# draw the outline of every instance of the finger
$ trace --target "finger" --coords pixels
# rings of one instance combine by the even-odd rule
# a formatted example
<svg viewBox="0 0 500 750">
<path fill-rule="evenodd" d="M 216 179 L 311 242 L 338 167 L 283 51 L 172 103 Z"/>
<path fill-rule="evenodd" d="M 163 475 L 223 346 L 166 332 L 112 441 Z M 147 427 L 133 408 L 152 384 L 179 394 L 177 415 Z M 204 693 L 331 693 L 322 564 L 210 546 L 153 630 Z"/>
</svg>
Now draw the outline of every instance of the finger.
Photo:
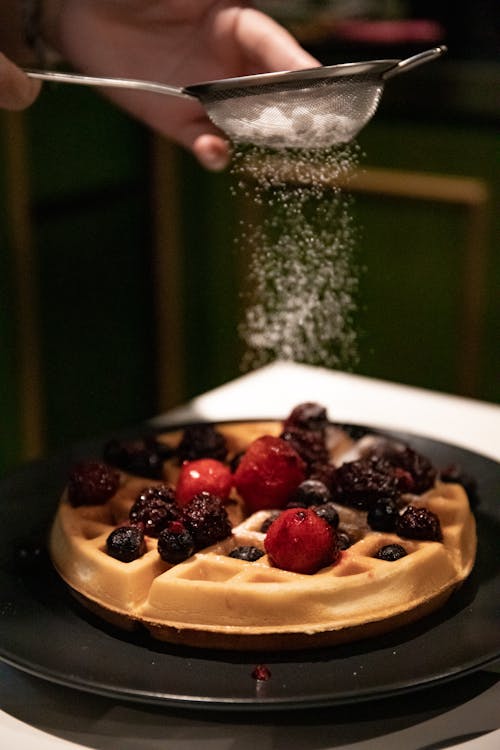
<svg viewBox="0 0 500 750">
<path fill-rule="evenodd" d="M 7 58 L 0 52 L 0 108 L 11 110 L 20 110 L 30 106 L 39 94 L 41 86 L 40 82 L 35 80 L 31 79 Z"/>
<path fill-rule="evenodd" d="M 271 72 L 292 69 L 299 69 L 315 67 L 321 64 L 314 57 L 304 50 L 293 36 L 279 24 L 263 13 L 252 8 L 243 8 L 239 14 L 235 31 L 237 41 L 241 48 L 252 61 L 262 69 Z"/>
<path fill-rule="evenodd" d="M 228 141 L 215 134 L 211 134 L 205 133 L 196 138 L 192 146 L 192 151 L 202 165 L 210 171 L 218 172 L 224 170 L 228 165 L 230 161 L 230 146 Z"/>
</svg>

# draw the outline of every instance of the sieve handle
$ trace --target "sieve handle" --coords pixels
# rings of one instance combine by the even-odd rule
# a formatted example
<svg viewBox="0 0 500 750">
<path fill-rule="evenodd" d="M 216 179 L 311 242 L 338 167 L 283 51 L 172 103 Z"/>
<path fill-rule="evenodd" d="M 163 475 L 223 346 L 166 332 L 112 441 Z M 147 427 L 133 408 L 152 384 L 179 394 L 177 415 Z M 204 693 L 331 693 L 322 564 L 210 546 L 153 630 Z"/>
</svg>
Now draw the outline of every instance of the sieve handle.
<svg viewBox="0 0 500 750">
<path fill-rule="evenodd" d="M 435 59 L 441 56 L 447 51 L 447 47 L 445 45 L 441 45 L 410 57 L 400 61 L 392 68 L 382 74 L 382 78 L 385 80 L 389 79 L 401 73 L 405 72 L 425 63 Z"/>
<path fill-rule="evenodd" d="M 23 68 L 24 72 L 30 77 L 36 79 L 89 86 L 131 89 L 192 99 L 197 97 L 187 92 L 183 88 L 171 86 L 166 84 L 134 79 L 89 76 L 85 75 L 61 72 L 29 69 Z"/>
</svg>

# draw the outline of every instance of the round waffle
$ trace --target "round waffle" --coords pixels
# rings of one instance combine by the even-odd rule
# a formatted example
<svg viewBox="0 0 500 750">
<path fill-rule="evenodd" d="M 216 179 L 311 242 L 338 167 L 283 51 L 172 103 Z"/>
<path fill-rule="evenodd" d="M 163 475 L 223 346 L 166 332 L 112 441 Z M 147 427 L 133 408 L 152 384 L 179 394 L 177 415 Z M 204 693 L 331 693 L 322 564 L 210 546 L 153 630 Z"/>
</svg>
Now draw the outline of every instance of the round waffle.
<svg viewBox="0 0 500 750">
<path fill-rule="evenodd" d="M 55 568 L 80 601 L 101 617 L 125 629 L 144 627 L 157 639 L 200 647 L 231 649 L 287 649 L 331 645 L 377 635 L 416 620 L 440 607 L 470 572 L 474 563 L 476 544 L 475 524 L 464 489 L 458 484 L 436 481 L 431 490 L 404 499 L 413 506 L 426 508 L 439 518 L 443 540 L 431 541 L 403 538 L 394 533 L 375 531 L 368 525 L 366 512 L 336 502 L 340 530 L 348 534 L 352 544 L 341 552 L 334 563 L 310 575 L 275 568 L 266 553 L 253 563 L 229 556 L 230 551 L 244 544 L 264 550 L 266 532 L 262 529 L 273 510 L 263 510 L 247 515 L 244 503 L 234 489 L 225 505 L 233 528 L 230 536 L 173 565 L 162 560 L 157 549 L 157 538 L 145 536 L 146 550 L 139 558 L 126 563 L 109 556 L 106 544 L 110 531 L 128 522 L 130 509 L 141 490 L 166 481 L 175 487 L 180 463 L 174 458 L 164 460 L 162 480 L 152 480 L 120 472 L 120 487 L 106 503 L 73 507 L 64 491 L 51 531 L 49 549 Z M 275 421 L 216 425 L 229 447 L 228 460 L 244 451 L 253 440 L 262 435 L 281 435 L 282 423 Z M 360 455 L 368 438 L 355 442 L 339 429 L 331 430 L 329 442 L 330 461 L 337 466 Z M 394 562 L 374 557 L 381 546 L 400 543 L 408 554 Z M 182 431 L 159 435 L 159 441 L 174 448 L 180 443 Z"/>
</svg>

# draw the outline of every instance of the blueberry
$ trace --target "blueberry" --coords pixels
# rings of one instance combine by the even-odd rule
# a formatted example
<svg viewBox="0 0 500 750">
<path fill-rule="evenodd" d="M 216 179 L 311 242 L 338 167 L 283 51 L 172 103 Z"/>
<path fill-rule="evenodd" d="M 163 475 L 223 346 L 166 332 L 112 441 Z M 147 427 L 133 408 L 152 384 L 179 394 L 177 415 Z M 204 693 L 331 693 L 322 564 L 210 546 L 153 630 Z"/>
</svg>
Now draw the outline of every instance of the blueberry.
<svg viewBox="0 0 500 750">
<path fill-rule="evenodd" d="M 397 544 L 390 544 L 382 547 L 376 552 L 375 557 L 382 560 L 390 562 L 396 561 L 407 555 L 406 550 L 401 545 Z"/>
<path fill-rule="evenodd" d="M 342 531 L 337 533 L 337 548 L 340 550 L 344 550 L 348 548 L 352 545 L 352 541 L 349 535 L 345 532 Z"/>
<path fill-rule="evenodd" d="M 395 501 L 389 498 L 379 498 L 372 507 L 368 510 L 367 517 L 367 522 L 372 529 L 378 531 L 393 531 L 395 526 L 398 515 L 398 510 Z"/>
<path fill-rule="evenodd" d="M 327 486 L 321 481 L 314 479 L 307 479 L 298 486 L 293 498 L 293 503 L 299 503 L 301 507 L 308 507 L 314 505 L 319 505 L 327 503 L 331 500 L 331 493 Z"/>
<path fill-rule="evenodd" d="M 313 509 L 317 516 L 326 520 L 329 525 L 336 529 L 339 524 L 339 515 L 333 503 L 326 503 L 314 508 Z"/>
<path fill-rule="evenodd" d="M 178 521 L 170 521 L 167 525 L 159 534 L 157 547 L 159 555 L 164 561 L 172 564 L 176 564 L 182 562 L 192 555 L 195 550 L 194 540 L 192 536 L 182 523 Z"/>
<path fill-rule="evenodd" d="M 249 562 L 253 562 L 261 558 L 264 554 L 264 552 L 258 548 L 253 546 L 247 546 L 243 545 L 236 548 L 231 551 L 228 556 L 237 559 L 243 560 Z"/>
<path fill-rule="evenodd" d="M 106 547 L 108 555 L 122 562 L 130 562 L 142 556 L 146 550 L 144 539 L 144 533 L 140 527 L 132 526 L 123 526 L 115 529 L 110 533 L 107 539 Z"/>
</svg>

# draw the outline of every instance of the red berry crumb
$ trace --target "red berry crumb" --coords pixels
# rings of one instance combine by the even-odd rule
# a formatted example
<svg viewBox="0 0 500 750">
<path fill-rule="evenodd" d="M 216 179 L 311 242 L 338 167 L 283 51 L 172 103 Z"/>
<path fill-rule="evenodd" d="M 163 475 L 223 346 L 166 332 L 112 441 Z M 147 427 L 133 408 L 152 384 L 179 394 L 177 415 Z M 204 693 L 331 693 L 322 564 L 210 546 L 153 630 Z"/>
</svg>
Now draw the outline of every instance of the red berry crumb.
<svg viewBox="0 0 500 750">
<path fill-rule="evenodd" d="M 181 506 L 186 505 L 193 497 L 202 492 L 207 492 L 225 501 L 228 497 L 233 483 L 233 478 L 229 466 L 215 459 L 209 458 L 183 462 L 176 486 L 176 501 Z"/>
<path fill-rule="evenodd" d="M 293 447 L 282 439 L 267 435 L 255 440 L 248 448 L 242 458 L 234 475 L 234 483 L 239 493 L 244 500 L 250 512 L 264 509 L 283 508 L 291 498 L 299 484 L 303 482 L 306 477 L 306 467 L 304 462 Z"/>
<path fill-rule="evenodd" d="M 336 560 L 338 553 L 336 542 L 336 532 L 324 519 L 319 517 L 312 509 L 300 508 L 292 508 L 282 512 L 269 528 L 264 543 L 265 549 L 272 564 L 279 568 L 293 572 L 307 574 L 313 574 L 321 568 L 331 564 Z"/>
<path fill-rule="evenodd" d="M 256 665 L 251 674 L 254 679 L 258 681 L 265 681 L 269 680 L 271 676 L 271 672 L 267 666 L 262 664 Z"/>
</svg>

